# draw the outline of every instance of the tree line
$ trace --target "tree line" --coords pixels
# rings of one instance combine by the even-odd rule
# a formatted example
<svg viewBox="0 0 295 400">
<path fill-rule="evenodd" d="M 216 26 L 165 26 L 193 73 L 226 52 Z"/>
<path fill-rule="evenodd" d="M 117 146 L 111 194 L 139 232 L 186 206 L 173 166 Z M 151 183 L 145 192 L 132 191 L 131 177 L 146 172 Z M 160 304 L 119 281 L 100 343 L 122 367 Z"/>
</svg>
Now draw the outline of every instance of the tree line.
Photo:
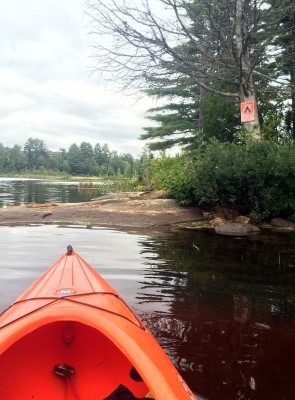
<svg viewBox="0 0 295 400">
<path fill-rule="evenodd" d="M 61 148 L 57 151 L 50 151 L 47 147 L 43 140 L 36 138 L 29 138 L 25 143 L 23 148 L 17 144 L 12 147 L 5 147 L 0 142 L 0 173 L 21 173 L 35 171 L 46 173 L 60 173 L 73 175 L 94 176 L 117 176 L 129 178 L 133 177 L 137 172 L 139 161 L 134 159 L 131 154 L 118 154 L 118 152 L 110 149 L 107 143 L 101 144 L 98 143 L 93 146 L 87 142 L 83 142 L 79 145 L 75 143 L 71 144 L 68 149 Z"/>
</svg>

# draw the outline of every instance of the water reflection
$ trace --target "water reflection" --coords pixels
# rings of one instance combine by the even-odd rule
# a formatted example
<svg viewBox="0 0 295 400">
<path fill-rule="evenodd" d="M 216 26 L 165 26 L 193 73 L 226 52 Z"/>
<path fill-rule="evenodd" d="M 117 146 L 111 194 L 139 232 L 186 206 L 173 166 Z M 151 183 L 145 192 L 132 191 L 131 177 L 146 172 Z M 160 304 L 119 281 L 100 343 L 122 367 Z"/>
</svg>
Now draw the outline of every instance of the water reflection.
<svg viewBox="0 0 295 400">
<path fill-rule="evenodd" d="M 60 228 L 53 226 L 0 228 L 0 238 L 2 245 L 2 253 L 0 261 L 0 308 L 4 308 L 17 296 L 61 254 L 69 243 L 115 287 L 144 320 L 194 391 L 210 400 L 241 399 L 245 400 L 276 399 L 293 400 L 295 396 L 294 376 L 295 372 L 295 302 L 294 269 L 295 239 L 292 235 L 274 236 L 261 236 L 240 241 L 225 237 L 189 232 L 182 232 L 155 237 L 138 236 L 102 229 Z"/>
<path fill-rule="evenodd" d="M 295 238 L 291 236 L 262 236 L 241 241 L 211 235 L 186 233 L 181 233 L 143 242 L 143 251 L 149 267 L 142 288 L 146 303 L 142 307 L 142 317 L 176 365 L 181 370 L 192 389 L 209 399 L 295 399 L 295 385 L 292 378 L 295 372 L 295 331 L 294 282 L 295 278 L 293 264 L 295 249 Z M 140 291 L 138 299 L 142 305 L 143 296 Z M 198 250 L 193 244 L 197 242 Z"/>
<path fill-rule="evenodd" d="M 103 184 L 89 188 L 79 185 L 79 182 L 67 181 L 56 181 L 41 179 L 28 179 L 6 178 L 0 178 L 0 208 L 12 205 L 22 205 L 30 203 L 40 204 L 47 203 L 60 203 L 90 201 L 92 198 L 97 197 L 106 192 Z"/>
</svg>

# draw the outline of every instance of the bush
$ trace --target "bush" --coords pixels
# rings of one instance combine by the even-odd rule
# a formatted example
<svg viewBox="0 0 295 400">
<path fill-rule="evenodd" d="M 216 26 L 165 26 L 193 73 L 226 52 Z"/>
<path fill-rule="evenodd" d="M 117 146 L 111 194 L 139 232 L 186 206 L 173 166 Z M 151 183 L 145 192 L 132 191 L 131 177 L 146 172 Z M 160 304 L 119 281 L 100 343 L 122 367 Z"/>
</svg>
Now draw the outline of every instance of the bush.
<svg viewBox="0 0 295 400">
<path fill-rule="evenodd" d="M 220 143 L 215 141 L 208 146 L 202 156 L 196 161 L 195 168 L 194 199 L 200 206 L 221 204 L 231 208 L 235 208 L 244 213 L 251 213 L 257 219 L 264 219 L 268 217 L 281 215 L 290 218 L 294 217 L 295 205 L 295 147 L 287 144 L 279 144 L 267 141 L 252 142 L 242 145 L 231 143 Z"/>
<path fill-rule="evenodd" d="M 186 205 L 192 203 L 194 199 L 194 188 L 195 174 L 193 160 L 184 156 L 183 157 L 167 158 L 155 159 L 151 161 L 152 185 L 154 189 L 163 189 L 170 195 L 180 201 L 181 204 Z"/>
</svg>

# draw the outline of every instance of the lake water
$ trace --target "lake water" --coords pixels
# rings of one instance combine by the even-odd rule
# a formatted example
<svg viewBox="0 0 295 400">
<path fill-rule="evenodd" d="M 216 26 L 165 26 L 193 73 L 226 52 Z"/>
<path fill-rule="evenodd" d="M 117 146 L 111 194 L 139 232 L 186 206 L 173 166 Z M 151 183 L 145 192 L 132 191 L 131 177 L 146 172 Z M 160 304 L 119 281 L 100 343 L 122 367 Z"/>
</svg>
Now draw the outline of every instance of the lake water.
<svg viewBox="0 0 295 400">
<path fill-rule="evenodd" d="M 135 235 L 104 229 L 91 229 L 72 227 L 44 226 L 26 227 L 0 227 L 1 254 L 0 265 L 0 308 L 4 309 L 34 280 L 64 252 L 68 243 L 72 245 L 125 299 L 143 319 L 193 390 L 202 397 L 212 400 L 241 399 L 245 400 L 278 399 L 291 400 L 295 399 L 295 273 L 295 239 L 293 235 L 258 237 L 240 240 L 202 233 L 182 232 L 152 237 Z"/>
<path fill-rule="evenodd" d="M 65 252 L 66 246 L 70 244 L 116 289 L 135 310 L 148 326 L 195 393 L 208 400 L 278 400 L 295 400 L 295 234 L 263 234 L 242 239 L 227 237 L 206 233 L 182 231 L 156 236 L 135 235 L 107 229 L 42 225 L 26 227 L 0 227 L 1 254 L 0 265 L 0 309 L 4 309 L 19 295 L 48 267 Z"/>
<path fill-rule="evenodd" d="M 0 208 L 12 205 L 22 205 L 30 203 L 40 204 L 47 203 L 72 202 L 89 201 L 94 198 L 106 193 L 108 189 L 109 185 L 106 185 L 106 181 L 97 181 L 97 186 L 95 187 L 85 188 L 77 182 L 73 181 L 57 181 L 42 179 L 30 179 L 2 178 L 0 176 Z"/>
</svg>

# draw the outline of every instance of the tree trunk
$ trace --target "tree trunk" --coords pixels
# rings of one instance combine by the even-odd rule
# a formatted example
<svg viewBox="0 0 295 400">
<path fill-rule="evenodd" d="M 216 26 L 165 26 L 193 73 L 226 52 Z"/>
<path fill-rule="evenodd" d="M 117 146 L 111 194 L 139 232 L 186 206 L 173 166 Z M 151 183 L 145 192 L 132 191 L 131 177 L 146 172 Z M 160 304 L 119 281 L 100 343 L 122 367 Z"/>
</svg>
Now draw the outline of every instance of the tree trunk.
<svg viewBox="0 0 295 400">
<path fill-rule="evenodd" d="M 245 43 L 247 40 L 248 33 L 245 21 L 245 16 L 246 10 L 245 8 L 246 0 L 236 0 L 236 23 L 235 27 L 236 37 L 236 59 L 239 65 L 239 82 L 240 102 L 254 101 L 254 120 L 245 123 L 244 127 L 254 140 L 259 140 L 261 136 L 261 130 L 258 115 L 258 110 L 255 91 L 253 83 L 250 59 L 249 50 Z"/>
<path fill-rule="evenodd" d="M 258 110 L 255 93 L 246 95 L 242 92 L 240 96 L 240 101 L 243 102 L 253 101 L 254 103 L 254 119 L 253 121 L 245 122 L 244 125 L 246 130 L 251 136 L 253 140 L 260 140 L 261 138 L 261 132 L 259 119 L 258 114 Z"/>
</svg>

